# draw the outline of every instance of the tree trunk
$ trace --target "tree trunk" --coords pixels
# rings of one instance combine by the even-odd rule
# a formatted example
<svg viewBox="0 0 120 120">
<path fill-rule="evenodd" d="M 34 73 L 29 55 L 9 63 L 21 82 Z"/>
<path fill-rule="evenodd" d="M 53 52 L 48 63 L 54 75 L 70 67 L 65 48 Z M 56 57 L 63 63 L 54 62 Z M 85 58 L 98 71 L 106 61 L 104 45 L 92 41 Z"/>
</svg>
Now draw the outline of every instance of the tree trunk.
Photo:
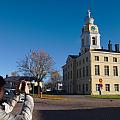
<svg viewBox="0 0 120 120">
<path fill-rule="evenodd" d="M 42 98 L 42 89 L 40 85 L 39 84 L 40 81 L 38 79 L 37 83 L 38 81 L 38 97 Z"/>
</svg>

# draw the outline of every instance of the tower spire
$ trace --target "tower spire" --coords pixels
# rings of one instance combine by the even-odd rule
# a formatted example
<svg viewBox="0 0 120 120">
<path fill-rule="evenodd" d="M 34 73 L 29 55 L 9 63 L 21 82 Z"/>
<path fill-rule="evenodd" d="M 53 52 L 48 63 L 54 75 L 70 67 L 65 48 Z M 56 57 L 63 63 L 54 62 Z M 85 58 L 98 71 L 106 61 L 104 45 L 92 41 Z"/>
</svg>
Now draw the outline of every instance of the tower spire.
<svg viewBox="0 0 120 120">
<path fill-rule="evenodd" d="M 88 17 L 91 18 L 92 17 L 91 14 L 91 3 L 90 5 L 91 1 L 92 0 L 88 0 Z"/>
<path fill-rule="evenodd" d="M 91 16 L 91 12 L 89 8 L 87 14 L 85 21 L 85 24 L 94 24 L 94 20 Z"/>
</svg>

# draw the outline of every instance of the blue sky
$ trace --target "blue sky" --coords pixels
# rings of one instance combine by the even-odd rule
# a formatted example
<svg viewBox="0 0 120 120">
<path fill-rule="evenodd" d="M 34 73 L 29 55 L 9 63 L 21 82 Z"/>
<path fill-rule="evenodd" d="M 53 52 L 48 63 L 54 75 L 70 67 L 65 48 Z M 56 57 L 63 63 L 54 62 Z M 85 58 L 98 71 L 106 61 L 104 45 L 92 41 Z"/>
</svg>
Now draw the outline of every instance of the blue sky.
<svg viewBox="0 0 120 120">
<path fill-rule="evenodd" d="M 92 16 L 94 17 L 95 21 L 99 28 L 101 36 L 101 46 L 104 46 L 104 48 L 107 48 L 107 44 L 109 39 L 114 43 L 120 43 L 120 35 L 119 37 L 120 31 L 120 1 L 118 0 L 112 0 L 108 2 L 107 0 L 69 0 L 0 0 L 0 41 L 1 45 L 0 50 L 0 75 L 6 76 L 6 74 L 10 75 L 10 73 L 16 70 L 17 66 L 16 61 L 23 58 L 28 53 L 30 49 L 38 50 L 39 49 L 43 49 L 47 52 L 54 58 L 55 64 L 54 68 L 60 71 L 61 66 L 65 64 L 67 56 L 70 54 L 78 54 L 81 46 L 80 43 L 80 39 L 81 29 L 84 23 L 84 21 L 87 11 L 89 5 L 92 12 Z"/>
</svg>

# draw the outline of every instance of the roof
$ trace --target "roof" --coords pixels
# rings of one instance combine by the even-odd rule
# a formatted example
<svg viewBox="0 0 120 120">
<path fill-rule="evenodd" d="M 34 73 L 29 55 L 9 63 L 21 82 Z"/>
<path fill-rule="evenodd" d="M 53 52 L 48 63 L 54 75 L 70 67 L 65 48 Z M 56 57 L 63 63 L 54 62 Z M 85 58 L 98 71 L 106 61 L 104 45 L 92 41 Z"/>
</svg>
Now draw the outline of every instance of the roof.
<svg viewBox="0 0 120 120">
<path fill-rule="evenodd" d="M 80 56 L 78 55 L 69 55 L 71 58 L 75 59 Z"/>
<path fill-rule="evenodd" d="M 34 77 L 24 76 L 11 76 L 6 78 L 5 77 L 5 81 L 20 81 L 25 79 L 26 80 L 31 81 L 36 79 Z"/>
<path fill-rule="evenodd" d="M 105 49 L 94 49 L 91 51 L 100 51 L 107 52 L 120 53 L 120 51 L 116 51 L 112 50 L 112 51 Z"/>
</svg>

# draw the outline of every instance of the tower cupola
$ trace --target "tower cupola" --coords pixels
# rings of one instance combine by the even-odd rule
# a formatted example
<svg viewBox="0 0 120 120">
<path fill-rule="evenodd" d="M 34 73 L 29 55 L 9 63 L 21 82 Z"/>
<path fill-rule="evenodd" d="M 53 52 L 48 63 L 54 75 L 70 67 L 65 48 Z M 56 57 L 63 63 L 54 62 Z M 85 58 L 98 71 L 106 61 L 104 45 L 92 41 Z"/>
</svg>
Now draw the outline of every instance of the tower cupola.
<svg viewBox="0 0 120 120">
<path fill-rule="evenodd" d="M 87 15 L 85 19 L 85 23 L 82 29 L 81 42 L 81 52 L 82 54 L 88 51 L 88 50 L 95 49 L 101 49 L 100 42 L 100 36 L 98 26 L 94 24 L 94 19 L 95 18 L 91 17 L 91 12 L 89 9 Z"/>
<path fill-rule="evenodd" d="M 86 17 L 85 22 L 86 26 L 88 24 L 94 24 L 94 20 L 91 16 L 91 12 L 92 11 L 88 10 L 88 13 Z"/>
</svg>

